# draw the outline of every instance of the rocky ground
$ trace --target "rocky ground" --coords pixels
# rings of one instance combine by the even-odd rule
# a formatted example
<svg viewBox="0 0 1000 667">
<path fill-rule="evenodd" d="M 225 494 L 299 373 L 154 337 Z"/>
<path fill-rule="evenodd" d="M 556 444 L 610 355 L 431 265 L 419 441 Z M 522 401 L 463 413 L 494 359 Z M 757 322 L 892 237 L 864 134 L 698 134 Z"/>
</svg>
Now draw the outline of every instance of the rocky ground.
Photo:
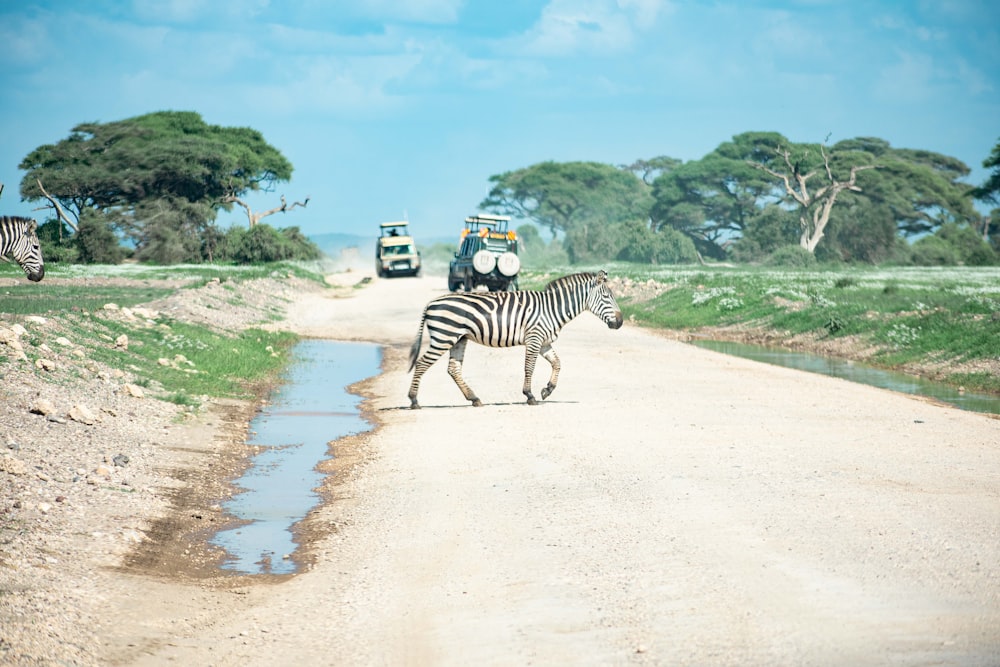
<svg viewBox="0 0 1000 667">
<path fill-rule="evenodd" d="M 0 317 L 0 663 L 17 665 L 96 664 L 97 647 L 92 632 L 102 611 L 105 578 L 111 569 L 154 565 L 135 561 L 141 544 L 159 540 L 167 544 L 178 528 L 178 516 L 209 525 L 223 520 L 217 502 L 227 491 L 226 484 L 244 463 L 234 445 L 243 441 L 254 403 L 219 400 L 196 411 L 148 397 L 127 369 L 110 368 L 90 358 L 57 316 Z M 177 291 L 173 296 L 137 309 L 117 308 L 110 303 L 98 315 L 123 321 L 137 327 L 158 325 L 166 315 L 175 320 L 208 323 L 223 330 L 235 331 L 279 318 L 295 295 L 324 288 L 301 280 L 283 277 L 243 283 L 236 298 L 218 283 Z M 211 562 L 213 554 L 174 545 L 186 558 L 162 559 L 189 576 L 197 576 L 198 564 Z M 44 356 L 32 365 L 22 351 L 30 344 Z"/>
</svg>

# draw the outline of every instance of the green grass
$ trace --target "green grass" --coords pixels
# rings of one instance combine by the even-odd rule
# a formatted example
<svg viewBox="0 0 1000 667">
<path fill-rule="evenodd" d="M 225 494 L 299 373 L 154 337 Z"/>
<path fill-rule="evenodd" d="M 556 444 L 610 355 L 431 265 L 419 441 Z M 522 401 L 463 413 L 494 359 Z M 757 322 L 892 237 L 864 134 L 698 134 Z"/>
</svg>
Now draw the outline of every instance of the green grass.
<svg viewBox="0 0 1000 667">
<path fill-rule="evenodd" d="M 133 288 L 56 284 L 47 284 L 43 281 L 39 283 L 20 283 L 16 285 L 0 288 L 0 314 L 25 315 L 68 312 L 99 309 L 108 303 L 115 303 L 123 307 L 130 307 L 168 296 L 176 290 L 171 288 L 151 287 Z"/>
<path fill-rule="evenodd" d="M 29 326 L 21 340 L 30 363 L 44 356 L 41 345 L 57 346 L 51 341 L 61 335 L 85 349 L 83 358 L 63 364 L 63 376 L 41 375 L 58 383 L 83 374 L 86 360 L 92 359 L 125 372 L 134 383 L 145 388 L 148 395 L 183 406 L 198 406 L 205 397 L 251 397 L 280 374 L 288 362 L 287 350 L 299 339 L 294 334 L 253 329 L 233 334 L 193 324 L 161 318 L 151 326 L 140 320 L 126 321 L 104 310 L 104 305 L 111 302 L 123 307 L 134 307 L 216 279 L 232 290 L 237 300 L 236 283 L 262 277 L 284 278 L 290 275 L 323 282 L 318 267 L 309 268 L 291 262 L 253 267 L 148 267 L 133 265 L 114 267 L 61 267 L 47 271 L 46 280 L 55 277 L 74 279 L 51 283 L 20 282 L 0 289 L 0 319 L 12 324 L 27 315 L 59 315 L 55 328 Z M 125 277 L 129 281 L 115 285 L 88 284 L 88 278 Z M 115 340 L 124 333 L 128 338 L 127 348 L 114 345 Z M 0 364 L 7 359 L 0 349 Z"/>
<path fill-rule="evenodd" d="M 888 369 L 923 363 L 953 363 L 1000 359 L 1000 268 L 992 267 L 796 270 L 749 267 L 656 267 L 617 263 L 605 267 L 612 276 L 643 282 L 652 279 L 671 289 L 650 300 L 633 302 L 626 298 L 619 299 L 625 315 L 649 326 L 674 329 L 697 329 L 744 325 L 767 331 L 778 339 L 807 334 L 819 340 L 849 336 L 878 351 L 871 361 Z M 1000 378 L 986 373 L 955 373 L 945 381 L 1000 395 Z M 522 275 L 522 286 L 537 288 L 556 275 L 597 268 L 566 267 L 547 273 Z"/>
</svg>

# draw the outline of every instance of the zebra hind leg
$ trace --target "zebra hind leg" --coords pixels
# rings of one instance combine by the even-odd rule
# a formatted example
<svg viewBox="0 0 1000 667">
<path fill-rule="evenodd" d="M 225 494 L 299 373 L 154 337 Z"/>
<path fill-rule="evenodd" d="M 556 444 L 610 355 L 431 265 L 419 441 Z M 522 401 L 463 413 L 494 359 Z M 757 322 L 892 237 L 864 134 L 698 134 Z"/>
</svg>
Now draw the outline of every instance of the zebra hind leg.
<svg viewBox="0 0 1000 667">
<path fill-rule="evenodd" d="M 462 366 L 467 339 L 463 338 L 452 347 L 449 354 L 448 372 L 467 400 L 471 401 L 472 405 L 476 407 L 481 407 L 482 403 L 465 381 L 462 375 Z"/>
<path fill-rule="evenodd" d="M 556 387 L 561 367 L 561 363 L 555 351 L 550 345 L 546 344 L 541 351 L 541 355 L 551 364 L 551 375 L 548 383 L 541 391 L 541 397 L 543 400 L 550 396 Z"/>
<path fill-rule="evenodd" d="M 414 372 L 408 394 L 408 397 L 411 401 L 410 409 L 420 409 L 417 397 L 420 381 L 422 376 L 427 370 L 431 366 L 441 357 L 445 349 L 439 349 L 432 346 L 414 363 Z"/>
</svg>

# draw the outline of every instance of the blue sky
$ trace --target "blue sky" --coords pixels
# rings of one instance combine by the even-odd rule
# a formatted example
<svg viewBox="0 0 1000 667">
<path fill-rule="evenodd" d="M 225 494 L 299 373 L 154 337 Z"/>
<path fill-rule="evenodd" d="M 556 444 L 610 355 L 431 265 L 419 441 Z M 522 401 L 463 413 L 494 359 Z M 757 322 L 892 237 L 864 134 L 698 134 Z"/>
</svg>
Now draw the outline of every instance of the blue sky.
<svg viewBox="0 0 1000 667">
<path fill-rule="evenodd" d="M 114 121 L 159 110 L 195 110 L 211 125 L 255 127 L 295 165 L 293 178 L 272 193 L 249 198 L 254 209 L 271 208 L 283 193 L 290 201 L 312 196 L 308 208 L 265 219 L 276 226 L 298 225 L 308 234 L 335 232 L 374 235 L 378 222 L 408 218 L 417 237 L 452 236 L 489 191 L 489 176 L 544 161 L 588 160 L 617 165 L 661 155 L 697 160 L 738 132 L 777 131 L 793 141 L 811 142 L 875 135 L 898 147 L 928 149 L 961 159 L 973 170 L 968 182 L 979 184 L 987 177 L 982 162 L 1000 138 L 1000 10 L 994 0 L 782 0 L 735 2 L 644 0 L 146 0 L 124 1 L 29 0 L 0 6 L 0 181 L 5 184 L 0 213 L 43 217 L 19 201 L 20 161 L 34 148 L 66 138 L 77 123 Z M 219 222 L 246 224 L 239 208 Z"/>
</svg>

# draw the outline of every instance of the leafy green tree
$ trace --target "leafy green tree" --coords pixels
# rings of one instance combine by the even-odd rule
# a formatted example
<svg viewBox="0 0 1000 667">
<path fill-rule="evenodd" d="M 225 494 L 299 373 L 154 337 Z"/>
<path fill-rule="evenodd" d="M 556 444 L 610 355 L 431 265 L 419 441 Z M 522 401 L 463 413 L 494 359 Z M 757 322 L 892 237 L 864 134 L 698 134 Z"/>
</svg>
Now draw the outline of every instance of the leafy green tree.
<svg viewBox="0 0 1000 667">
<path fill-rule="evenodd" d="M 647 218 L 650 199 L 647 186 L 635 174 L 604 164 L 593 162 L 558 163 L 549 161 L 518 170 L 492 176 L 488 179 L 493 185 L 487 197 L 479 206 L 485 210 L 527 219 L 551 231 L 554 239 L 560 231 L 566 235 L 566 248 L 574 262 L 589 256 L 602 256 L 613 245 L 606 228 L 622 221 Z"/>
<path fill-rule="evenodd" d="M 967 223 L 977 218 L 969 194 L 970 187 L 960 182 L 970 171 L 960 160 L 928 151 L 892 148 L 885 140 L 865 137 L 843 141 L 829 147 L 818 144 L 793 144 L 776 132 L 748 132 L 734 137 L 700 160 L 688 162 L 654 180 L 652 216 L 655 225 L 675 228 L 691 238 L 703 255 L 724 258 L 730 246 L 739 256 L 760 258 L 768 249 L 776 247 L 783 239 L 773 237 L 773 221 L 759 216 L 774 204 L 794 213 L 798 222 L 797 238 L 784 240 L 814 253 L 822 239 L 830 234 L 841 239 L 837 248 L 824 248 L 823 255 L 857 261 L 876 261 L 894 253 L 897 245 L 893 237 L 897 232 L 909 236 L 930 233 L 946 222 Z M 852 206 L 854 213 L 863 212 L 866 228 L 860 230 L 857 219 L 843 214 Z M 835 232 L 836 224 L 853 225 L 853 238 Z M 864 249 L 862 243 L 873 243 L 875 247 Z"/>
<path fill-rule="evenodd" d="M 777 204 L 768 204 L 751 217 L 744 227 L 742 237 L 731 246 L 732 259 L 743 262 L 755 262 L 764 260 L 775 251 L 796 242 L 799 235 L 799 222 L 794 212 Z"/>
<path fill-rule="evenodd" d="M 981 201 L 996 204 L 1000 204 L 1000 140 L 998 140 L 989 157 L 983 161 L 983 167 L 992 170 L 986 181 L 973 191 L 974 198 Z"/>
<path fill-rule="evenodd" d="M 86 210 L 78 225 L 78 231 L 74 236 L 74 240 L 78 253 L 78 261 L 85 264 L 120 264 L 124 259 L 126 254 L 125 250 L 119 243 L 112 229 L 99 213 Z"/>
<path fill-rule="evenodd" d="M 887 141 L 875 138 L 859 138 L 840 142 L 834 147 L 868 154 L 879 168 L 858 175 L 858 184 L 865 197 L 877 204 L 887 207 L 899 232 L 906 237 L 920 236 L 932 232 L 945 223 L 968 224 L 978 217 L 971 198 L 972 188 L 959 180 L 968 176 L 970 171 L 967 165 L 955 158 L 924 150 L 892 148 Z"/>
<path fill-rule="evenodd" d="M 62 262 L 70 264 L 78 262 L 79 252 L 72 237 L 72 232 L 61 219 L 52 219 L 39 225 L 37 233 L 45 262 L 58 263 Z"/>
<path fill-rule="evenodd" d="M 884 203 L 877 202 L 862 194 L 846 192 L 832 212 L 823 243 L 816 250 L 817 258 L 826 261 L 879 264 L 892 260 L 897 255 L 900 244 L 905 245 L 898 234 L 892 210 Z"/>
<path fill-rule="evenodd" d="M 697 260 L 698 255 L 692 241 L 677 230 L 666 228 L 656 231 L 651 228 L 649 224 L 638 221 L 630 221 L 620 224 L 617 233 L 621 246 L 617 258 L 627 261 L 650 264 L 670 264 L 691 263 Z"/>
<path fill-rule="evenodd" d="M 217 251 L 219 260 L 236 262 L 242 264 L 256 264 L 287 260 L 310 260 L 319 258 L 322 254 L 318 247 L 301 233 L 297 227 L 278 230 L 266 224 L 260 223 L 249 229 L 234 227 L 228 230 L 224 242 L 219 244 Z"/>
<path fill-rule="evenodd" d="M 651 216 L 656 228 L 672 228 L 689 237 L 702 255 L 721 259 L 727 256 L 726 245 L 741 237 L 762 206 L 779 199 L 772 179 L 750 166 L 749 161 L 764 159 L 784 139 L 778 133 L 757 133 L 739 134 L 700 160 L 687 162 L 663 174 L 653 182 Z"/>
<path fill-rule="evenodd" d="M 990 156 L 983 161 L 983 167 L 992 170 L 985 182 L 973 190 L 973 198 L 988 204 L 1000 205 L 1000 139 L 997 143 L 993 148 Z M 997 236 L 1000 223 L 1000 208 L 995 208 L 986 216 L 982 216 L 979 222 L 979 229 L 983 239 L 989 241 L 992 236 Z"/>
<path fill-rule="evenodd" d="M 162 111 L 110 123 L 83 123 L 74 127 L 69 137 L 57 143 L 38 147 L 24 158 L 19 167 L 27 172 L 21 183 L 21 196 L 29 202 L 49 195 L 50 202 L 66 211 L 67 220 L 74 228 L 88 212 L 98 213 L 114 230 L 135 245 L 139 256 L 171 256 L 175 253 L 144 249 L 149 243 L 165 243 L 176 236 L 186 256 L 199 245 L 197 238 L 222 210 L 228 210 L 249 192 L 273 190 L 276 184 L 291 179 L 292 166 L 278 150 L 267 143 L 259 132 L 250 128 L 230 128 L 207 124 L 194 112 Z"/>
</svg>

